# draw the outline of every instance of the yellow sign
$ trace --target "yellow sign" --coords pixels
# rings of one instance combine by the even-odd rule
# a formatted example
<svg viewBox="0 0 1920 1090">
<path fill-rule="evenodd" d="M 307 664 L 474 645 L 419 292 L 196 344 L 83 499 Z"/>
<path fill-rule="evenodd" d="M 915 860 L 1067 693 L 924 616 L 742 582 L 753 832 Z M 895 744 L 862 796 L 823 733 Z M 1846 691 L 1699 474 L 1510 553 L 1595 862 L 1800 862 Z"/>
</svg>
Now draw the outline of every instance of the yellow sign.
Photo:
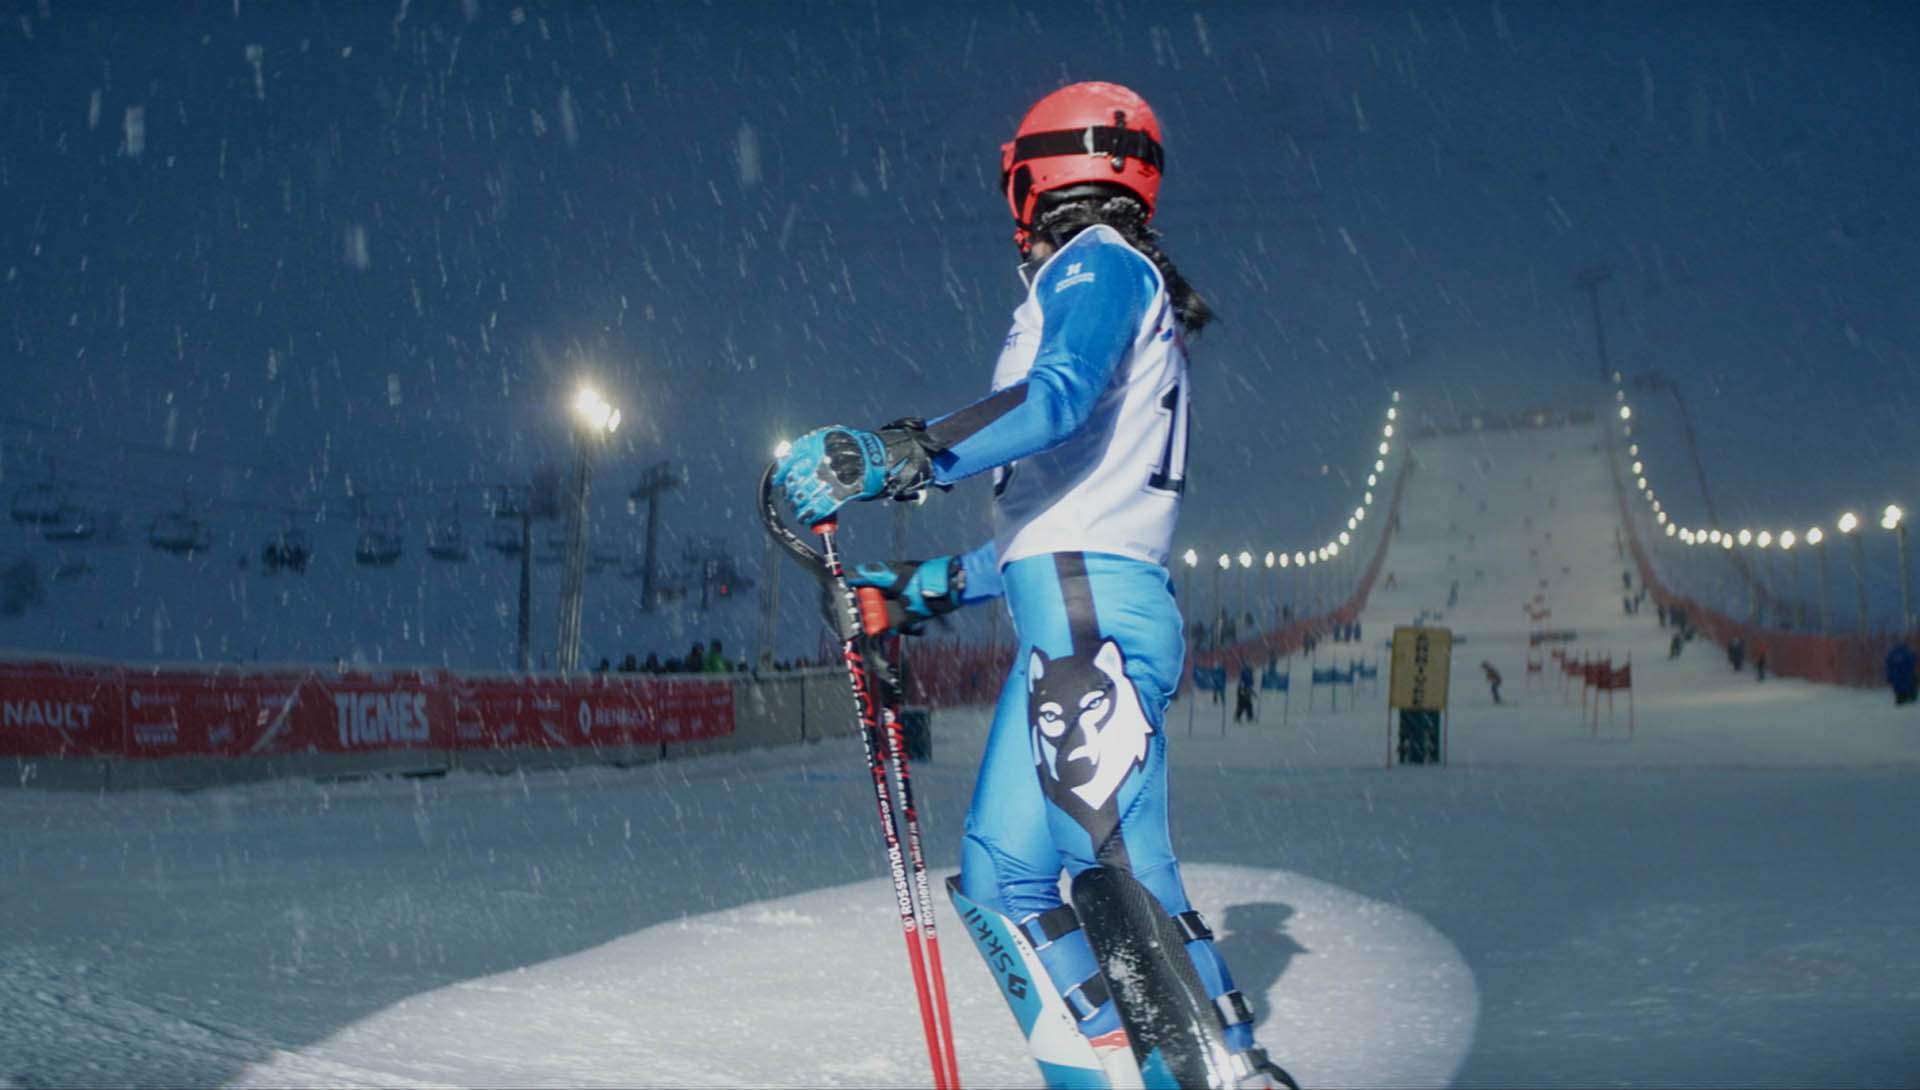
<svg viewBox="0 0 1920 1090">
<path fill-rule="evenodd" d="M 1403 710 L 1443 711 L 1447 703 L 1452 635 L 1450 629 L 1400 626 L 1393 632 L 1391 673 L 1389 689 L 1389 707 Z"/>
</svg>

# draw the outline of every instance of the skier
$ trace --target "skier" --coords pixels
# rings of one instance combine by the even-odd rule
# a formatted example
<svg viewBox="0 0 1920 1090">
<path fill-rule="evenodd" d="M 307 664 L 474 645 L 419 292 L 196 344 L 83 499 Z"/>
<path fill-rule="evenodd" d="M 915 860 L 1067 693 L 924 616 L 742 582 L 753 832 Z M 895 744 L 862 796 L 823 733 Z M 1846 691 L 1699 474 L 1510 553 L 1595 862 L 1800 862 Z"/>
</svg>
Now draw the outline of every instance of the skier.
<svg viewBox="0 0 1920 1090">
<path fill-rule="evenodd" d="M 1240 722 L 1244 716 L 1245 720 L 1257 722 L 1255 707 L 1255 677 L 1249 664 L 1243 663 L 1239 672 L 1237 681 L 1236 702 L 1233 718 L 1235 723 Z"/>
<path fill-rule="evenodd" d="M 953 609 L 1004 596 L 1021 644 L 999 702 L 966 823 L 959 877 L 948 886 L 970 932 L 1000 977 L 1007 946 L 1019 949 L 1034 977 L 1000 978 L 1047 1080 L 1059 1086 L 1170 1084 L 1169 1059 L 1129 1017 L 1143 980 L 1184 981 L 1193 1029 L 1206 1020 L 1205 1081 L 1213 1085 L 1292 1086 L 1292 1080 L 1254 1043 L 1251 1006 L 1234 986 L 1203 919 L 1190 906 L 1171 850 L 1163 718 L 1183 669 L 1182 621 L 1166 566 L 1185 482 L 1189 393 L 1185 338 L 1205 326 L 1212 310 L 1172 265 L 1150 227 L 1162 176 L 1159 124 L 1145 100 L 1116 84 L 1079 82 L 1035 102 L 1002 152 L 1001 188 L 1012 212 L 1027 290 L 997 361 L 988 397 L 933 420 L 906 419 L 872 430 L 827 426 L 797 439 L 775 466 L 775 480 L 802 521 L 818 524 L 852 501 L 907 497 L 993 471 L 993 539 L 958 556 L 857 565 L 848 582 L 885 594 L 893 631 L 908 632 Z M 1070 1010 L 1069 1044 L 1046 1037 L 1035 1009 Z M 1147 974 L 1102 972 L 1141 951 L 1155 949 Z M 1062 868 L 1072 877 L 1072 905 L 1058 894 Z"/>
</svg>

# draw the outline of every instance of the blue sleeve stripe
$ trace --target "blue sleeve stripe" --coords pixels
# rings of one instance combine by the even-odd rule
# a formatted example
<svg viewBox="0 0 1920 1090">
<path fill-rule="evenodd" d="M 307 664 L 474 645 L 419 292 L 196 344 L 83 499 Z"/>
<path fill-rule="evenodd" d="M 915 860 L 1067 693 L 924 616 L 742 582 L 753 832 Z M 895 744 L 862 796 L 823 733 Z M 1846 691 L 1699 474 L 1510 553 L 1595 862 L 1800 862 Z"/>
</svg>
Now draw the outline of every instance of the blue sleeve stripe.
<svg viewBox="0 0 1920 1090">
<path fill-rule="evenodd" d="M 1155 290 L 1153 267 L 1128 246 L 1093 242 L 1070 246 L 1051 261 L 1034 289 L 1043 314 L 1041 343 L 1025 383 L 1017 404 L 999 403 L 1003 411 L 935 457 L 936 480 L 943 485 L 1058 445 L 1085 424 L 1132 342 Z M 970 415 L 971 406 L 951 416 Z"/>
<path fill-rule="evenodd" d="M 960 601 L 964 605 L 970 605 L 1002 596 L 1004 592 L 998 564 L 996 546 L 990 539 L 982 545 L 963 554 L 960 559 L 966 580 Z"/>
</svg>

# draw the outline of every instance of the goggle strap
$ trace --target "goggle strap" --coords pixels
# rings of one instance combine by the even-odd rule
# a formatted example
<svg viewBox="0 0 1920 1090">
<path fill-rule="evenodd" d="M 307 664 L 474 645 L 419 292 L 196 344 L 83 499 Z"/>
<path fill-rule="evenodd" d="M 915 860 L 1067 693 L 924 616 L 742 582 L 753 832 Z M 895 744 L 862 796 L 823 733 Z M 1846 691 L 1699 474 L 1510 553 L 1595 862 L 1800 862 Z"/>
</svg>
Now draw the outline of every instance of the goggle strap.
<svg viewBox="0 0 1920 1090">
<path fill-rule="evenodd" d="M 1159 171 L 1163 166 L 1163 149 L 1145 130 L 1110 126 L 1087 126 L 1079 129 L 1046 131 L 1019 136 L 1013 143 L 1012 163 L 1017 164 L 1028 160 L 1080 154 L 1109 156 L 1116 160 L 1115 169 L 1120 170 L 1119 160 L 1126 158 L 1136 159 Z"/>
</svg>

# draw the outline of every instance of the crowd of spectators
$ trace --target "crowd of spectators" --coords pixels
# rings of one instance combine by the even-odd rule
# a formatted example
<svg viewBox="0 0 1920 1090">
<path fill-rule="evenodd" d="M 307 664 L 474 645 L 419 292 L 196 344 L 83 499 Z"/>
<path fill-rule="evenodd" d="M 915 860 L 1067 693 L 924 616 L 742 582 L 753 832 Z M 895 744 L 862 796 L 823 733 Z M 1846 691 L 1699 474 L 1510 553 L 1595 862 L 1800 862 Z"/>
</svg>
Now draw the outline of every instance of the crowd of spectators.
<svg viewBox="0 0 1920 1090">
<path fill-rule="evenodd" d="M 721 674 L 750 672 L 750 665 L 744 657 L 731 662 L 724 653 L 721 640 L 715 638 L 705 642 L 695 641 L 685 655 L 662 658 L 658 653 L 649 652 L 643 662 L 633 653 L 629 653 L 616 665 L 608 658 L 602 658 L 594 669 L 596 673 L 615 673 L 655 675 Z M 773 671 L 782 672 L 814 665 L 802 659 L 775 661 L 772 666 Z"/>
</svg>

